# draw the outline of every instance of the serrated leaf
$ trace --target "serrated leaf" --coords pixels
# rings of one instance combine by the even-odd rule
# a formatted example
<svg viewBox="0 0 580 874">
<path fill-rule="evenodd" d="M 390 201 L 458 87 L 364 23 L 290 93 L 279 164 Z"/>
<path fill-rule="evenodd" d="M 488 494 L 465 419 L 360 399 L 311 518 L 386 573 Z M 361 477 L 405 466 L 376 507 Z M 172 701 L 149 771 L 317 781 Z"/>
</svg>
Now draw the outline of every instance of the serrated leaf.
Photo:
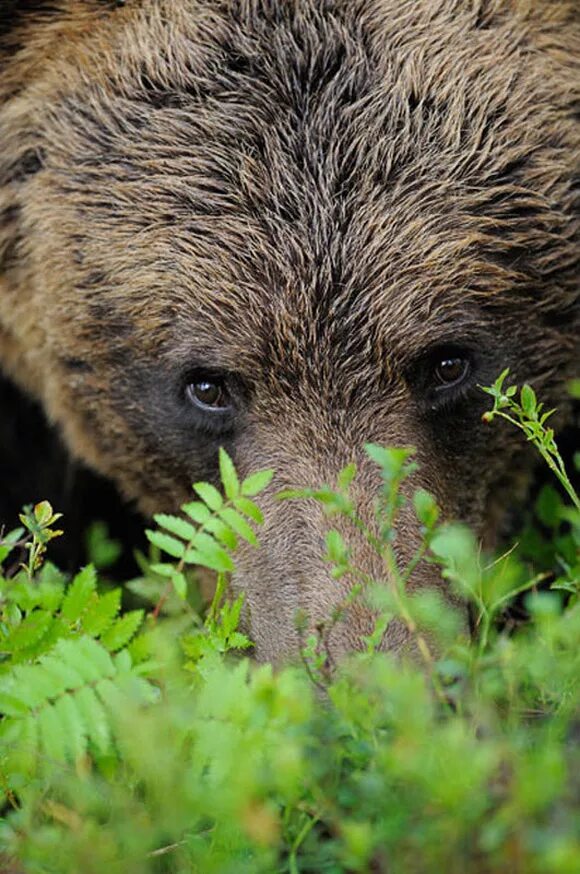
<svg viewBox="0 0 580 874">
<path fill-rule="evenodd" d="M 114 652 L 125 646 L 135 634 L 143 621 L 144 611 L 140 609 L 127 612 L 119 619 L 101 636 L 100 641 L 105 648 Z"/>
<path fill-rule="evenodd" d="M 219 451 L 219 462 L 220 476 L 227 498 L 231 500 L 239 494 L 240 488 L 239 480 L 232 460 L 224 448 L 220 446 Z"/>
<path fill-rule="evenodd" d="M 255 532 L 240 514 L 230 507 L 225 507 L 219 513 L 220 517 L 243 539 L 253 545 L 257 545 L 257 538 Z"/>
<path fill-rule="evenodd" d="M 212 515 L 211 511 L 207 505 L 201 501 L 193 501 L 182 505 L 181 508 L 191 519 L 199 525 L 204 525 Z"/>
<path fill-rule="evenodd" d="M 29 707 L 16 695 L 1 691 L 0 692 L 0 713 L 9 716 L 17 717 L 26 716 L 30 711 Z"/>
<path fill-rule="evenodd" d="M 82 637 L 69 640 L 60 640 L 55 648 L 54 654 L 61 657 L 65 664 L 69 664 L 79 672 L 85 682 L 91 683 L 105 676 L 113 676 L 115 672 L 114 664 L 107 650 L 93 639 L 88 637 Z"/>
<path fill-rule="evenodd" d="M 64 619 L 72 624 L 79 620 L 83 611 L 87 607 L 96 588 L 96 573 L 93 565 L 88 565 L 76 575 L 74 579 L 66 593 L 61 606 L 61 614 Z"/>
<path fill-rule="evenodd" d="M 158 531 L 146 530 L 146 535 L 150 542 L 168 554 L 176 558 L 183 558 L 185 547 L 184 543 L 172 536 Z"/>
<path fill-rule="evenodd" d="M 199 496 L 211 510 L 216 511 L 222 507 L 223 503 L 223 499 L 217 488 L 206 482 L 198 482 L 193 485 L 194 489 Z"/>
<path fill-rule="evenodd" d="M 40 742 L 45 756 L 44 766 L 49 768 L 55 763 L 61 763 L 66 762 L 67 757 L 66 752 L 66 741 L 61 722 L 53 705 L 49 703 L 41 708 L 37 716 L 38 721 Z"/>
<path fill-rule="evenodd" d="M 186 551 L 186 561 L 191 564 L 199 565 L 218 572 L 231 572 L 234 568 L 233 562 L 229 555 L 223 550 L 219 551 L 216 543 L 216 551 L 202 551 L 194 549 Z"/>
<path fill-rule="evenodd" d="M 10 695 L 15 695 L 31 709 L 37 708 L 50 698 L 54 691 L 55 684 L 53 678 L 43 670 L 42 665 L 15 665 L 11 674 L 2 684 L 2 691 Z"/>
<path fill-rule="evenodd" d="M 38 606 L 54 614 L 58 609 L 62 602 L 64 594 L 64 587 L 62 583 L 52 582 L 44 582 L 39 584 L 37 589 L 38 601 Z"/>
<path fill-rule="evenodd" d="M 111 625 L 120 609 L 121 597 L 121 589 L 117 588 L 97 597 L 94 601 L 88 608 L 82 618 L 81 623 L 83 631 L 90 636 L 96 637 L 102 634 Z"/>
<path fill-rule="evenodd" d="M 51 653 L 42 659 L 42 667 L 45 673 L 51 680 L 52 685 L 51 698 L 68 691 L 80 688 L 85 682 L 83 677 L 79 672 L 74 665 L 69 664 Z"/>
<path fill-rule="evenodd" d="M 244 480 L 241 486 L 241 495 L 247 497 L 252 497 L 263 491 L 270 483 L 274 475 L 274 471 L 271 468 L 252 474 L 245 479 Z"/>
<path fill-rule="evenodd" d="M 61 727 L 67 748 L 68 758 L 75 762 L 85 754 L 87 746 L 87 732 L 83 716 L 78 704 L 76 696 L 67 694 L 59 698 L 53 706 Z"/>
<path fill-rule="evenodd" d="M 189 542 L 195 535 L 197 529 L 184 519 L 172 515 L 162 514 L 156 514 L 153 518 L 157 524 L 182 540 Z"/>
<path fill-rule="evenodd" d="M 206 523 L 205 529 L 213 535 L 230 550 L 234 550 L 237 548 L 238 542 L 236 535 L 218 516 L 214 516 Z"/>
<path fill-rule="evenodd" d="M 240 496 L 233 501 L 234 508 L 258 524 L 263 524 L 264 518 L 262 512 L 258 506 L 251 500 L 249 498 Z"/>
<path fill-rule="evenodd" d="M 1 647 L 7 651 L 14 652 L 33 646 L 46 635 L 53 621 L 51 614 L 49 612 L 40 610 L 34 610 L 22 621 L 2 643 Z"/>
<path fill-rule="evenodd" d="M 102 703 L 98 698 L 91 686 L 85 686 L 75 694 L 75 702 L 86 727 L 88 736 L 100 753 L 105 754 L 111 750 L 111 734 L 108 715 Z"/>
</svg>

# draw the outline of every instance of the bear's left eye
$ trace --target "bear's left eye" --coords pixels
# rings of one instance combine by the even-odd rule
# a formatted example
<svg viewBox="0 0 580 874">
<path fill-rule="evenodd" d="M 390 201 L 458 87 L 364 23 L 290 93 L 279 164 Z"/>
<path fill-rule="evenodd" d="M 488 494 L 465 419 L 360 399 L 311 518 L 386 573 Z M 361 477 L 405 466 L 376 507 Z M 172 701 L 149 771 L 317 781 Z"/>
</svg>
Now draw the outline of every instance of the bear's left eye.
<svg viewBox="0 0 580 874">
<path fill-rule="evenodd" d="M 468 358 L 456 355 L 450 355 L 441 358 L 435 362 L 434 371 L 436 386 L 439 389 L 449 388 L 458 385 L 465 379 L 469 372 L 470 368 L 470 362 Z"/>
<path fill-rule="evenodd" d="M 189 401 L 199 408 L 205 411 L 222 412 L 230 408 L 231 404 L 231 398 L 224 380 L 218 377 L 208 376 L 201 376 L 188 384 L 186 390 L 186 395 Z"/>
</svg>

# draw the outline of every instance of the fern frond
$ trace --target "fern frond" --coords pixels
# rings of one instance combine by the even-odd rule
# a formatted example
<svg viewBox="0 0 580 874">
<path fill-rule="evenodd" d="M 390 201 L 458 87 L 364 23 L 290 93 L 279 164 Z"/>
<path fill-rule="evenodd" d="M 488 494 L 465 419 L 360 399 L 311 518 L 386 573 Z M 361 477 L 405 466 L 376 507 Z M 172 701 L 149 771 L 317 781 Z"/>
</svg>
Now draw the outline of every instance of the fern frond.
<svg viewBox="0 0 580 874">
<path fill-rule="evenodd" d="M 0 726 L 0 740 L 3 751 L 2 772 L 25 779 L 50 767 L 51 763 L 73 763 L 92 751 L 101 755 L 114 755 L 114 716 L 128 702 L 143 704 L 155 700 L 156 694 L 152 686 L 134 671 L 128 652 L 113 658 L 104 646 L 88 636 L 58 641 L 51 654 L 42 657 L 36 664 L 15 666 L 0 682 L 0 712 L 4 717 Z M 142 618 L 141 611 L 135 611 L 113 625 L 109 632 L 114 646 L 133 635 Z"/>
</svg>

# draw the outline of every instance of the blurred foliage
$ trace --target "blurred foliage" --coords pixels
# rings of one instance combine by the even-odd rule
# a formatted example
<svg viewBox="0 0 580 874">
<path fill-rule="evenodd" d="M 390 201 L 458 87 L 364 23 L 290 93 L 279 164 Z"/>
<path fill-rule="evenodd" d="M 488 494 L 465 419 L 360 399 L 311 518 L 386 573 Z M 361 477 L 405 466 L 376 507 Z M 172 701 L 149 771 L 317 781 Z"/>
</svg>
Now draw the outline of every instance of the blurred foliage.
<svg viewBox="0 0 580 874">
<path fill-rule="evenodd" d="M 315 633 L 297 616 L 304 638 L 302 663 L 274 671 L 243 656 L 251 642 L 237 628 L 243 602 L 227 600 L 228 579 L 239 539 L 255 544 L 261 513 L 253 498 L 270 482 L 270 471 L 240 482 L 227 454 L 220 452 L 222 493 L 207 483 L 195 483 L 196 499 L 183 507 L 183 516 L 158 515 L 149 556 L 138 557 L 142 576 L 127 585 L 144 608 L 120 613 L 121 591 L 100 584 L 91 565 L 69 580 L 44 559 L 58 516 L 46 502 L 23 511 L 21 528 L 0 536 L 0 786 L 6 810 L 0 825 L 0 854 L 29 874 L 162 874 L 235 874 L 383 872 L 387 874 L 504 874 L 576 874 L 580 869 L 580 515 L 572 485 L 542 490 L 534 506 L 540 528 L 525 530 L 520 547 L 494 560 L 482 555 L 473 534 L 459 525 L 441 525 L 435 500 L 423 490 L 414 494 L 413 507 L 423 532 L 422 546 L 407 566 L 399 566 L 394 548 L 402 484 L 413 468 L 412 450 L 368 446 L 367 451 L 381 469 L 384 486 L 377 508 L 379 533 L 364 532 L 383 559 L 389 583 L 364 579 L 337 529 L 328 533 L 326 558 L 335 577 L 350 576 L 352 593 Z M 327 641 L 330 630 L 357 597 L 372 605 L 378 618 L 364 649 L 330 672 Z M 491 390 L 495 409 L 519 423 L 533 423 L 531 441 L 540 441 L 562 476 L 567 476 L 534 395 L 503 391 L 504 374 Z M 471 605 L 476 633 L 467 635 L 462 612 L 435 592 L 408 592 L 407 582 L 420 561 L 437 562 L 452 591 Z M 357 471 L 350 465 L 332 487 L 284 494 L 285 500 L 307 497 L 319 501 L 330 518 L 340 516 L 363 528 L 349 491 Z M 404 624 L 413 642 L 412 654 L 397 657 L 377 651 L 386 628 L 393 619 Z M 194 574 L 198 565 L 217 572 L 218 584 L 212 603 L 203 612 Z M 508 632 L 502 617 L 514 598 L 523 598 L 530 619 Z M 113 555 L 103 531 L 92 539 L 96 562 L 105 568 Z"/>
</svg>

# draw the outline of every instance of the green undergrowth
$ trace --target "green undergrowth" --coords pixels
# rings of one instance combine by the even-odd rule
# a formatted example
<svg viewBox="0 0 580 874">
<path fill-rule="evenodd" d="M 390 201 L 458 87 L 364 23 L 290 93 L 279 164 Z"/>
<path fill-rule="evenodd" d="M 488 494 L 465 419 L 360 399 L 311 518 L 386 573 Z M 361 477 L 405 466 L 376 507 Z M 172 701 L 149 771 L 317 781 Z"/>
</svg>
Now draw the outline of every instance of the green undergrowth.
<svg viewBox="0 0 580 874">
<path fill-rule="evenodd" d="M 368 579 L 355 567 L 342 536 L 332 526 L 325 545 L 332 576 L 352 579 L 352 592 L 326 623 L 309 633 L 303 616 L 296 619 L 304 641 L 300 663 L 275 671 L 248 658 L 249 640 L 238 628 L 243 602 L 226 597 L 239 541 L 256 545 L 262 518 L 257 497 L 272 477 L 265 471 L 240 482 L 229 456 L 220 452 L 221 489 L 199 482 L 180 516 L 157 515 L 149 556 L 139 556 L 142 575 L 125 586 L 142 608 L 122 610 L 122 593 L 89 565 L 70 580 L 46 559 L 60 520 L 46 501 L 23 511 L 20 527 L 0 536 L 0 785 L 5 811 L 0 826 L 0 869 L 47 874 L 150 874 L 257 874 L 323 872 L 573 874 L 580 870 L 580 504 L 554 442 L 547 416 L 530 388 L 505 387 L 506 373 L 488 390 L 494 404 L 485 419 L 507 418 L 534 444 L 556 477 L 535 500 L 536 527 L 527 527 L 519 546 L 498 557 L 483 556 L 473 535 L 464 527 L 440 523 L 436 501 L 425 491 L 416 491 L 412 504 L 423 533 L 422 547 L 405 567 L 397 561 L 395 545 L 402 484 L 414 469 L 411 449 L 366 448 L 381 471 L 384 485 L 376 510 L 379 524 L 367 531 L 349 492 L 357 470 L 348 466 L 332 487 L 284 494 L 281 499 L 319 500 L 330 519 L 344 517 L 361 530 L 381 556 L 389 583 Z M 355 599 L 365 600 L 377 612 L 376 626 L 362 650 L 331 672 L 327 642 L 330 631 Z M 473 633 L 467 633 L 464 612 L 433 591 L 409 592 L 407 582 L 421 561 L 436 562 L 450 589 L 471 609 Z M 376 650 L 391 621 L 403 623 L 413 643 L 413 656 L 400 658 Z M 214 601 L 204 610 L 195 577 L 199 565 L 217 573 Z M 92 536 L 103 568 L 116 549 L 99 529 Z M 527 620 L 509 621 L 509 610 L 516 599 Z"/>
</svg>

